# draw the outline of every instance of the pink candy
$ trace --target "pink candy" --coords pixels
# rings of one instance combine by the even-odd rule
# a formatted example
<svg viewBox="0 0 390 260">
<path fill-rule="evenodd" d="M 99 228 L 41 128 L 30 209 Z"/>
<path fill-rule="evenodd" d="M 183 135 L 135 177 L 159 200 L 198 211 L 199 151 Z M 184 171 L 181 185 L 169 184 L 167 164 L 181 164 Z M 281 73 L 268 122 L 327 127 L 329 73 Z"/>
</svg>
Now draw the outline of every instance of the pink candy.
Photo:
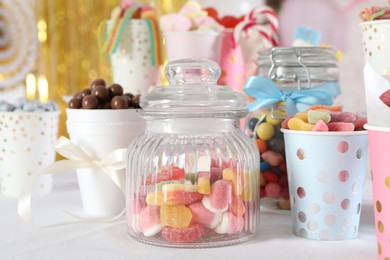
<svg viewBox="0 0 390 260">
<path fill-rule="evenodd" d="M 167 226 L 163 229 L 162 233 L 162 237 L 170 241 L 178 243 L 187 243 L 195 241 L 202 237 L 205 233 L 204 228 L 201 224 L 195 223 L 191 223 L 188 228 L 175 228 Z"/>
<path fill-rule="evenodd" d="M 314 126 L 312 130 L 313 131 L 329 131 L 329 128 L 327 124 L 322 120 L 318 120 Z"/>
<path fill-rule="evenodd" d="M 221 213 L 227 210 L 228 208 L 229 202 L 231 201 L 232 187 L 230 182 L 225 180 L 217 180 L 211 187 L 211 193 L 212 194 L 203 196 L 202 202 L 203 206 L 212 212 L 217 213 Z"/>
<path fill-rule="evenodd" d="M 330 114 L 331 118 L 330 123 L 332 122 L 336 122 L 353 123 L 357 118 L 356 114 L 355 114 L 348 112 L 331 112 Z"/>
<path fill-rule="evenodd" d="M 356 126 L 352 123 L 336 122 L 332 122 L 334 123 L 328 123 L 329 131 L 354 131 L 355 127 Z"/>
<path fill-rule="evenodd" d="M 390 90 L 388 90 L 386 91 L 380 95 L 379 99 L 387 106 L 390 107 Z"/>
<path fill-rule="evenodd" d="M 191 211 L 192 215 L 192 221 L 196 223 L 199 223 L 203 225 L 208 228 L 213 229 L 220 223 L 222 217 L 222 213 L 215 213 L 210 211 L 206 208 L 204 207 L 202 203 L 198 202 L 199 203 L 194 203 L 188 206 Z"/>
<path fill-rule="evenodd" d="M 242 216 L 237 216 L 232 213 L 233 212 L 228 211 L 224 213 L 223 213 L 221 222 L 220 222 L 214 230 L 216 233 L 221 234 L 233 234 L 241 232 L 244 226 L 244 220 Z"/>
<path fill-rule="evenodd" d="M 160 232 L 163 228 L 163 226 L 160 222 L 160 208 L 155 206 L 147 206 L 141 211 L 140 218 L 140 224 L 142 233 L 147 237 L 149 236 L 153 236 Z"/>
</svg>

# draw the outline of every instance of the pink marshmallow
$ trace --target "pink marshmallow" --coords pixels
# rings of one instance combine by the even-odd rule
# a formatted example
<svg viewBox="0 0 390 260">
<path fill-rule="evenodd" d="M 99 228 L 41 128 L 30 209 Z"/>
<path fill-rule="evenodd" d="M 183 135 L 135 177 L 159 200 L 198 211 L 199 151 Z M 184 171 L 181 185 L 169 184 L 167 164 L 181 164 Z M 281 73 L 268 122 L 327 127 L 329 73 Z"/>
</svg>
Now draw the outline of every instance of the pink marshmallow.
<svg viewBox="0 0 390 260">
<path fill-rule="evenodd" d="M 214 231 L 219 234 L 233 234 L 238 233 L 242 231 L 244 226 L 244 218 L 241 216 L 237 216 L 232 213 L 233 212 L 228 211 L 224 213 L 223 213 L 221 222 L 217 225 Z"/>
<path fill-rule="evenodd" d="M 220 213 L 215 213 L 210 211 L 206 208 L 205 208 L 201 202 L 197 202 L 199 203 L 194 203 L 188 206 L 191 211 L 192 215 L 192 221 L 203 225 L 208 228 L 213 229 L 219 224 L 222 218 L 222 214 Z"/>
<path fill-rule="evenodd" d="M 211 187 L 211 191 L 210 195 L 207 195 L 203 196 L 202 201 L 203 206 L 212 212 L 217 213 L 222 213 L 226 211 L 231 200 L 232 189 L 231 184 L 229 181 L 223 180 L 217 180 Z"/>
<path fill-rule="evenodd" d="M 333 123 L 328 123 L 329 131 L 354 131 L 355 127 L 356 126 L 352 123 L 336 122 L 331 122 Z"/>
<path fill-rule="evenodd" d="M 192 26 L 192 23 L 190 19 L 184 15 L 178 14 L 170 14 L 162 16 L 161 15 L 160 21 L 160 25 L 162 32 L 181 31 L 189 31 Z"/>
<path fill-rule="evenodd" d="M 335 122 L 353 123 L 356 119 L 357 119 L 356 114 L 348 112 L 331 112 L 330 114 L 331 118 L 330 123 Z"/>
<path fill-rule="evenodd" d="M 147 205 L 141 212 L 140 217 L 140 224 L 142 233 L 147 237 L 149 236 L 153 236 L 160 232 L 163 228 L 164 227 L 160 222 L 160 208 L 156 206 L 151 206 Z"/>
<path fill-rule="evenodd" d="M 312 130 L 313 131 L 322 131 L 324 132 L 329 131 L 329 128 L 326 123 L 322 120 L 318 120 L 315 124 Z"/>
</svg>

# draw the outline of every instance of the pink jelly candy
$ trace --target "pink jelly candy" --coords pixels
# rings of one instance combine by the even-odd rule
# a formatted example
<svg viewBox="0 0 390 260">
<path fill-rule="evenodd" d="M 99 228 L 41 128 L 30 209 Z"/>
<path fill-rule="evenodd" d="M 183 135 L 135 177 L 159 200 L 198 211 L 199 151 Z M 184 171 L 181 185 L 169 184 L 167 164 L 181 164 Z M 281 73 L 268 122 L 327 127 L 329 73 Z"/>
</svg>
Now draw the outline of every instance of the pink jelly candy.
<svg viewBox="0 0 390 260">
<path fill-rule="evenodd" d="M 140 222 L 141 230 L 145 237 L 146 236 L 153 236 L 160 232 L 163 228 L 163 226 L 160 222 L 160 208 L 155 206 L 151 206 L 147 205 L 141 212 L 140 217 Z"/>
<path fill-rule="evenodd" d="M 386 106 L 390 107 L 390 89 L 381 94 L 379 98 Z"/>
<path fill-rule="evenodd" d="M 330 123 L 335 122 L 353 123 L 353 122 L 357 119 L 356 114 L 348 112 L 331 112 L 330 115 L 331 116 Z"/>
<path fill-rule="evenodd" d="M 169 241 L 179 243 L 187 243 L 196 241 L 204 235 L 204 226 L 198 223 L 192 223 L 186 228 L 175 228 L 167 226 L 163 228 L 162 233 L 162 237 Z"/>
<path fill-rule="evenodd" d="M 244 218 L 241 216 L 237 216 L 232 213 L 233 212 L 228 211 L 224 213 L 223 214 L 222 219 L 221 221 L 214 230 L 216 233 L 221 234 L 233 234 L 241 232 L 244 226 Z"/>
<path fill-rule="evenodd" d="M 361 118 L 359 118 L 354 122 L 355 126 L 355 131 L 360 130 L 364 130 L 364 126 L 367 122 L 367 118 L 365 117 Z"/>
<path fill-rule="evenodd" d="M 202 203 L 207 209 L 215 213 L 222 213 L 228 209 L 228 206 L 231 200 L 232 188 L 230 181 L 222 180 L 217 180 L 211 187 L 211 191 L 210 195 L 207 195 L 203 196 Z"/>
<path fill-rule="evenodd" d="M 354 131 L 355 127 L 356 126 L 352 123 L 336 122 L 331 122 L 333 123 L 328 123 L 329 131 Z"/>
<path fill-rule="evenodd" d="M 326 123 L 322 120 L 318 120 L 315 124 L 312 130 L 313 131 L 322 131 L 324 132 L 329 131 L 329 128 Z"/>
<path fill-rule="evenodd" d="M 204 207 L 202 203 L 198 202 L 199 203 L 194 203 L 188 206 L 191 211 L 192 215 L 192 222 L 199 223 L 203 225 L 208 228 L 213 229 L 220 223 L 222 217 L 222 213 L 215 213 L 210 211 L 206 208 Z"/>
</svg>

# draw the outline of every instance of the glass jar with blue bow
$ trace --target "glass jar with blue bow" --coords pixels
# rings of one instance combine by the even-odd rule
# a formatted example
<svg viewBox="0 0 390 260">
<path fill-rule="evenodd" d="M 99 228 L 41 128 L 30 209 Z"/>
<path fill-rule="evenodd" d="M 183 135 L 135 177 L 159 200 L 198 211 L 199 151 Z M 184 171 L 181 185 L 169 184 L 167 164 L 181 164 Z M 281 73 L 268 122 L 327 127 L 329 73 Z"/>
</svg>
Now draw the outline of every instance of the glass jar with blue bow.
<svg viewBox="0 0 390 260">
<path fill-rule="evenodd" d="M 261 155 L 260 166 L 261 170 L 260 187 L 262 205 L 269 208 L 290 210 L 288 180 L 285 159 L 284 143 L 283 136 L 280 130 L 283 119 L 300 111 L 304 111 L 310 106 L 319 104 L 324 105 L 332 105 L 335 101 L 336 97 L 340 94 L 338 61 L 335 49 L 322 47 L 273 47 L 259 52 L 259 57 L 257 61 L 258 69 L 258 76 L 253 76 L 248 79 L 243 91 L 253 100 L 247 106 L 250 113 L 246 121 L 245 133 L 253 139 L 258 147 Z"/>
</svg>

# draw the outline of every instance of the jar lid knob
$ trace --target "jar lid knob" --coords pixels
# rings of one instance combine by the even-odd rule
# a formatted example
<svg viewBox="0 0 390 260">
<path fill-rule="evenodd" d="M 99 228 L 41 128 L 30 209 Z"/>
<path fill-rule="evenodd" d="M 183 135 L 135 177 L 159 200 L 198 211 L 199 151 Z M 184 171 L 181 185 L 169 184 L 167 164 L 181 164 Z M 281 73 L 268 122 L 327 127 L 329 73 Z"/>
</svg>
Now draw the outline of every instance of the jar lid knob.
<svg viewBox="0 0 390 260">
<path fill-rule="evenodd" d="M 215 62 L 211 60 L 203 59 L 180 59 L 168 63 L 165 69 L 165 74 L 171 86 L 172 85 L 216 85 L 217 81 L 220 76 L 221 72 L 219 65 Z"/>
</svg>

